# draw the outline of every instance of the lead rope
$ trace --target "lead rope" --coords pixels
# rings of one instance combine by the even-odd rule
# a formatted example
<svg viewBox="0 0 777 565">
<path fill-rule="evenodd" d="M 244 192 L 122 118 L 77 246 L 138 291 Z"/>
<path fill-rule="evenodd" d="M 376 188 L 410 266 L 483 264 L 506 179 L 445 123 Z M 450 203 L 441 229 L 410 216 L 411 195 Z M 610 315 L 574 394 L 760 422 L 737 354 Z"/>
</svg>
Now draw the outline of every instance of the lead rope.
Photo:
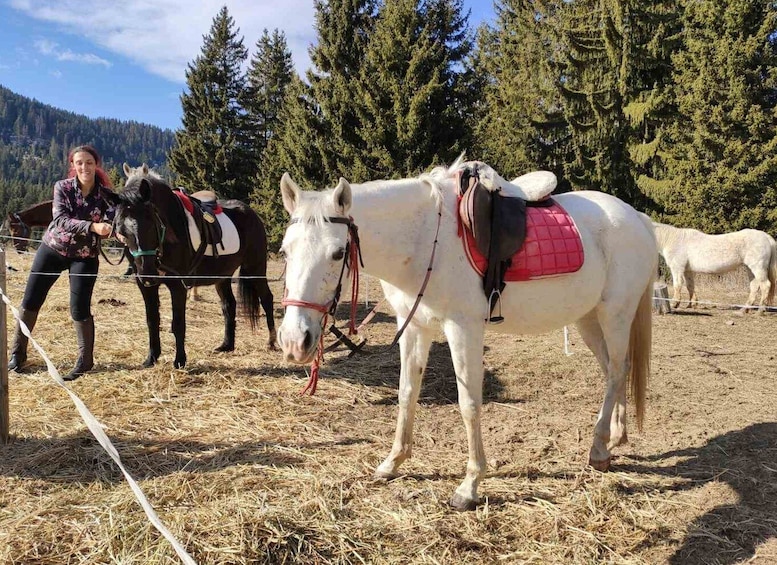
<svg viewBox="0 0 777 565">
<path fill-rule="evenodd" d="M 409 313 L 403 325 L 398 331 L 389 347 L 390 348 L 397 344 L 402 335 L 412 319 L 419 305 L 432 272 L 434 259 L 438 243 L 438 238 L 441 224 L 442 214 L 442 200 L 438 209 L 438 219 L 432 252 L 426 274 L 414 304 Z"/>
</svg>

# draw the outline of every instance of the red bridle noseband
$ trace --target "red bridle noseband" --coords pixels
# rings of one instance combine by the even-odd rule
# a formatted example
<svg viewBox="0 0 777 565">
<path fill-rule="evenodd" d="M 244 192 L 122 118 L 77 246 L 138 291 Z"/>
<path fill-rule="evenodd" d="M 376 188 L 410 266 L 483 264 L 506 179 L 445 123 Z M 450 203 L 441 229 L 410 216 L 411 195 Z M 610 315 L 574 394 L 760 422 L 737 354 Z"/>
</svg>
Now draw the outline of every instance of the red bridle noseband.
<svg viewBox="0 0 777 565">
<path fill-rule="evenodd" d="M 352 285 L 351 308 L 349 324 L 349 336 L 357 333 L 355 321 L 358 300 L 359 278 L 359 266 L 363 267 L 358 232 L 358 228 L 352 218 L 338 217 L 326 217 L 325 222 L 347 225 L 348 237 L 341 271 L 333 298 L 329 302 L 322 304 L 300 300 L 287 298 L 285 289 L 281 303 L 283 307 L 294 306 L 311 309 L 323 314 L 321 325 L 322 329 L 319 340 L 316 357 L 311 366 L 311 374 L 307 384 L 300 394 L 304 394 L 309 391 L 312 396 L 316 390 L 320 363 L 323 359 L 323 347 L 324 331 L 330 314 L 334 315 L 339 302 L 342 286 L 342 280 L 347 267 L 352 273 Z M 297 223 L 301 220 L 297 218 L 291 220 L 290 224 Z"/>
</svg>

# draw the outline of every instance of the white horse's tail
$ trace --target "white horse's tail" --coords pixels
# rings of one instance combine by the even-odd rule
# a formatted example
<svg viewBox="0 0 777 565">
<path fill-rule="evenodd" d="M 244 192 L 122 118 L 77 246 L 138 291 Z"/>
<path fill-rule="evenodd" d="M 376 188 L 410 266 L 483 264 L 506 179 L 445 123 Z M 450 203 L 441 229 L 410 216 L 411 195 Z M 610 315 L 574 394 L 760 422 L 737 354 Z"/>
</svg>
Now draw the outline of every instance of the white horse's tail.
<svg viewBox="0 0 777 565">
<path fill-rule="evenodd" d="M 629 379 L 631 396 L 635 406 L 637 427 L 641 431 L 644 418 L 647 389 L 647 384 L 649 379 L 652 344 L 652 311 L 653 289 L 653 277 L 651 277 L 648 285 L 641 298 L 631 326 L 629 347 L 630 369 Z"/>
<path fill-rule="evenodd" d="M 777 285 L 777 242 L 770 235 L 771 252 L 768 275 L 770 286 L 766 301 L 767 305 L 772 305 L 775 292 L 775 288 Z"/>
</svg>

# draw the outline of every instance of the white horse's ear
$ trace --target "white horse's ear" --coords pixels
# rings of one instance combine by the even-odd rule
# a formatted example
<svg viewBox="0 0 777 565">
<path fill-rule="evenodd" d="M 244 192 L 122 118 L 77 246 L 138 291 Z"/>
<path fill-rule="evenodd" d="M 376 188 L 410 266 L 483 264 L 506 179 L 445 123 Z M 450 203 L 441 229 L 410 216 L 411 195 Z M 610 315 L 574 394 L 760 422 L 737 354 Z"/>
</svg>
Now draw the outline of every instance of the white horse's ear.
<svg viewBox="0 0 777 565">
<path fill-rule="evenodd" d="M 131 169 L 128 164 L 129 163 L 124 162 L 123 165 L 123 171 L 125 175 L 125 176 L 129 177 L 131 170 Z"/>
<path fill-rule="evenodd" d="M 344 214 L 350 209 L 352 201 L 352 193 L 350 184 L 345 178 L 340 177 L 337 187 L 333 191 L 332 196 L 334 203 L 336 209 Z"/>
<path fill-rule="evenodd" d="M 456 159 L 452 165 L 449 168 L 450 171 L 455 171 L 465 162 L 466 150 L 464 150 Z"/>
<path fill-rule="evenodd" d="M 280 186 L 283 204 L 287 212 L 292 215 L 298 204 L 301 190 L 298 186 L 292 179 L 288 172 L 284 172 L 280 182 Z"/>
<path fill-rule="evenodd" d="M 142 165 L 142 171 L 144 175 L 148 175 L 149 171 L 149 169 L 148 165 L 144 162 Z"/>
</svg>

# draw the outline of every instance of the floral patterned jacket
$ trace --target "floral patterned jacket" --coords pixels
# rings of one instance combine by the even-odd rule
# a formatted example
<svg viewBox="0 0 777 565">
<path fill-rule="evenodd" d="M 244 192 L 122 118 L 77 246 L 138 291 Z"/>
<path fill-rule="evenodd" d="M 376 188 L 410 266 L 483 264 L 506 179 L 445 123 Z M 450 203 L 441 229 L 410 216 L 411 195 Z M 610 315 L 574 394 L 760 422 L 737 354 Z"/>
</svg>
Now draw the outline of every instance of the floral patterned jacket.
<svg viewBox="0 0 777 565">
<path fill-rule="evenodd" d="M 53 218 L 42 238 L 44 243 L 62 255 L 71 258 L 81 258 L 98 257 L 100 237 L 89 230 L 93 222 L 112 222 L 115 212 L 103 195 L 105 191 L 111 191 L 97 182 L 91 192 L 84 199 L 77 178 L 73 177 L 55 182 L 52 209 Z"/>
</svg>

